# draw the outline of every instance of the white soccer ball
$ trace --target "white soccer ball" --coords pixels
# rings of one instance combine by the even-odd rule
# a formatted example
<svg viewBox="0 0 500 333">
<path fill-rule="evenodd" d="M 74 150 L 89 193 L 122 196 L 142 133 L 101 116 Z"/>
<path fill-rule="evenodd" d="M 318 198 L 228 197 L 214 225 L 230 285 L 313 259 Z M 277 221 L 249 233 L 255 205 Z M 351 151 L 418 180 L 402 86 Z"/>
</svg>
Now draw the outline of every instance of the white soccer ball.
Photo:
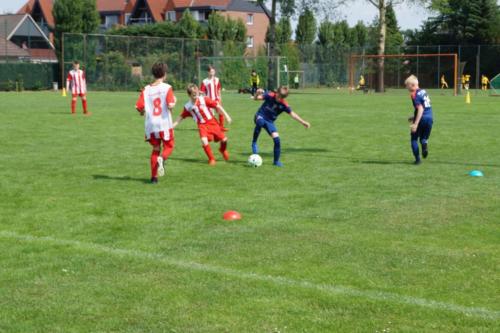
<svg viewBox="0 0 500 333">
<path fill-rule="evenodd" d="M 262 165 L 263 161 L 260 155 L 256 154 L 252 154 L 248 159 L 248 165 L 252 167 L 259 167 Z"/>
</svg>

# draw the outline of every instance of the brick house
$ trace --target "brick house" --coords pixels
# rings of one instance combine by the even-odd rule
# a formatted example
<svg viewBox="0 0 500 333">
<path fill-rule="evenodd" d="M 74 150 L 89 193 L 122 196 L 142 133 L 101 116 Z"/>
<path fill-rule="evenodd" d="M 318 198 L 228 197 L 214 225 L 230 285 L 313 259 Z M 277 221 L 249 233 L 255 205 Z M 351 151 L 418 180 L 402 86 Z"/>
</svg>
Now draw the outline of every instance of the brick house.
<svg viewBox="0 0 500 333">
<path fill-rule="evenodd" d="M 267 10 L 263 8 L 253 0 L 97 0 L 96 4 L 101 18 L 101 30 L 106 30 L 116 25 L 145 24 L 179 20 L 183 12 L 188 9 L 197 20 L 202 23 L 207 21 L 210 13 L 217 12 L 234 19 L 241 19 L 247 26 L 247 43 L 249 50 L 256 49 L 265 43 L 265 36 L 269 23 Z M 17 14 L 30 14 L 36 22 L 49 38 L 53 41 L 54 21 L 52 10 L 54 0 L 28 0 L 24 6 L 19 10 Z"/>
</svg>

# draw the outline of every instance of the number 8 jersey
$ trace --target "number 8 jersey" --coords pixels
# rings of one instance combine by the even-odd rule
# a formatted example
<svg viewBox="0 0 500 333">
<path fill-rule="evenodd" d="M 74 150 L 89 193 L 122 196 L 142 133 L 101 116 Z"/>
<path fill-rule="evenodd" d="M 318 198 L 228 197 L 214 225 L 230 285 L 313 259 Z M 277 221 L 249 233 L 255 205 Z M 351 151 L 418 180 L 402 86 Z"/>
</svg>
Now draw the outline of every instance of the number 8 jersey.
<svg viewBox="0 0 500 333">
<path fill-rule="evenodd" d="M 170 109 L 174 108 L 176 101 L 172 88 L 169 84 L 163 83 L 155 85 L 148 85 L 142 92 L 136 104 L 137 110 L 145 112 L 145 131 L 146 139 L 148 140 L 153 136 L 156 138 L 161 138 L 166 141 L 170 140 L 172 125 L 172 121 Z"/>
</svg>

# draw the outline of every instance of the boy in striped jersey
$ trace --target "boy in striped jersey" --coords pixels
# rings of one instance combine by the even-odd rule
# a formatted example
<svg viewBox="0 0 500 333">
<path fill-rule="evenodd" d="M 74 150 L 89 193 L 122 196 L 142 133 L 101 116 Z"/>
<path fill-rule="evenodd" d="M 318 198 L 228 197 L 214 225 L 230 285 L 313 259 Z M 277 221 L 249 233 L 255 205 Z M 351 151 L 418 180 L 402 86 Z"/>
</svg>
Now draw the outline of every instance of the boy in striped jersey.
<svg viewBox="0 0 500 333">
<path fill-rule="evenodd" d="M 86 84 L 86 79 L 84 71 L 80 69 L 80 65 L 78 61 L 75 60 L 73 63 L 73 68 L 68 74 L 66 85 L 66 89 L 69 93 L 71 87 L 72 100 L 71 101 L 71 113 L 74 115 L 76 112 L 76 103 L 78 95 L 82 101 L 83 110 L 85 115 L 90 115 L 87 108 L 87 102 L 86 95 L 87 91 Z"/>
<path fill-rule="evenodd" d="M 146 86 L 142 92 L 136 104 L 136 108 L 140 114 L 145 116 L 145 135 L 146 139 L 153 147 L 150 160 L 151 170 L 151 183 L 156 184 L 158 181 L 157 177 L 165 175 L 164 163 L 173 151 L 174 147 L 174 135 L 172 123 L 171 111 L 174 107 L 176 103 L 176 99 L 172 87 L 164 81 L 166 77 L 167 66 L 162 63 L 157 63 L 152 66 L 152 71 L 155 81 L 151 84 Z M 160 153 L 163 145 L 163 151 L 160 155 Z"/>
<path fill-rule="evenodd" d="M 230 124 L 232 121 L 230 117 L 221 105 L 217 102 L 206 96 L 201 96 L 197 85 L 193 84 L 189 84 L 187 90 L 190 101 L 185 104 L 182 114 L 177 118 L 173 124 L 173 129 L 183 120 L 188 117 L 192 117 L 197 124 L 202 145 L 203 148 L 208 158 L 209 165 L 215 165 L 216 161 L 209 144 L 210 141 L 220 142 L 220 146 L 219 150 L 226 161 L 229 159 L 229 154 L 227 150 L 227 138 L 219 123 L 215 120 L 214 116 L 210 110 L 210 108 L 216 109 L 217 113 L 224 116 L 226 121 Z"/>
<path fill-rule="evenodd" d="M 220 80 L 216 75 L 216 71 L 214 67 L 210 65 L 208 68 L 208 77 L 203 80 L 200 89 L 201 93 L 222 105 L 221 96 L 221 92 L 222 88 Z M 218 114 L 218 121 L 223 131 L 228 131 L 224 126 L 224 118 L 223 114 Z M 215 116 L 215 110 L 212 110 Z"/>
</svg>

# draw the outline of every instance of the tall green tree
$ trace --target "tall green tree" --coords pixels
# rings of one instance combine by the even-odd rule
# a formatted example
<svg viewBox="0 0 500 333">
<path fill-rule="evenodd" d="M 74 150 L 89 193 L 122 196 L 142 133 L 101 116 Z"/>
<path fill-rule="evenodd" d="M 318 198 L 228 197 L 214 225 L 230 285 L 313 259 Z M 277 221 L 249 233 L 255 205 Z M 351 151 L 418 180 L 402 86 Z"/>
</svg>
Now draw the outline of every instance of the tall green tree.
<svg viewBox="0 0 500 333">
<path fill-rule="evenodd" d="M 207 35 L 208 39 L 221 41 L 224 39 L 224 35 L 226 28 L 226 22 L 224 16 L 217 12 L 212 12 L 209 16 L 207 24 Z"/>
<path fill-rule="evenodd" d="M 189 38 L 194 39 L 199 37 L 201 33 L 201 27 L 198 21 L 195 20 L 190 11 L 186 9 L 183 14 L 181 18 L 177 24 L 178 32 L 178 36 L 184 38 Z"/>
<path fill-rule="evenodd" d="M 100 22 L 98 13 L 96 7 L 96 0 L 55 0 L 52 11 L 55 22 L 55 41 L 56 51 L 61 64 L 63 66 L 63 62 L 61 58 L 61 44 L 63 33 L 92 33 L 97 31 Z"/>
<path fill-rule="evenodd" d="M 361 48 L 366 46 L 368 42 L 368 27 L 361 21 L 359 21 L 352 29 L 353 38 L 356 42 L 355 46 L 354 44 L 353 46 Z"/>
<path fill-rule="evenodd" d="M 317 28 L 317 23 L 313 12 L 309 8 L 305 8 L 305 10 L 300 14 L 296 30 L 296 42 L 299 44 L 312 44 L 316 36 Z"/>
</svg>

